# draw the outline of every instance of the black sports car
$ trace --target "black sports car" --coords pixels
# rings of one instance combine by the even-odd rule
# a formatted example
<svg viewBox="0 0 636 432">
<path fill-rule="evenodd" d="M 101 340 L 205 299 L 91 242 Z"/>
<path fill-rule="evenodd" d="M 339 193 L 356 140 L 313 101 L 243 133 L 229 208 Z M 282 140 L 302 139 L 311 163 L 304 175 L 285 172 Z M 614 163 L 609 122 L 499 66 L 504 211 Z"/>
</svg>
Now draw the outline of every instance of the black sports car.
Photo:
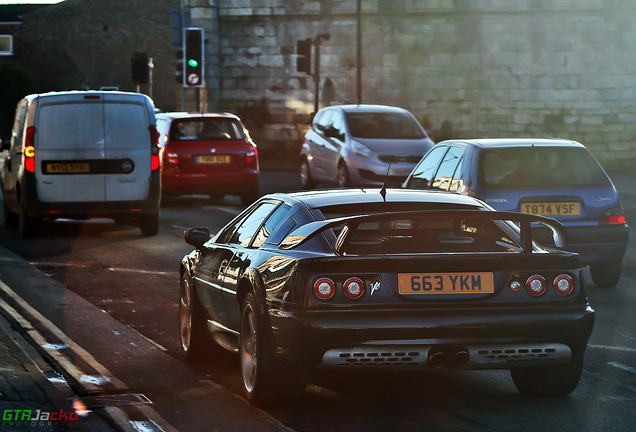
<svg viewBox="0 0 636 432">
<path fill-rule="evenodd" d="M 585 348 L 594 324 L 594 313 L 588 303 L 578 254 L 545 249 L 533 242 L 530 226 L 539 223 L 552 229 L 556 245 L 564 244 L 565 229 L 555 220 L 535 215 L 496 211 L 477 199 L 449 193 L 413 190 L 339 190 L 267 195 L 254 203 L 214 236 L 205 228 L 190 228 L 185 234 L 185 241 L 197 248 L 181 260 L 180 329 L 182 348 L 190 358 L 205 349 L 210 337 L 220 345 L 239 354 L 245 394 L 252 403 L 265 404 L 305 390 L 309 372 L 318 369 L 368 369 L 380 371 L 439 369 L 509 369 L 519 392 L 556 395 L 575 390 L 581 375 Z"/>
</svg>

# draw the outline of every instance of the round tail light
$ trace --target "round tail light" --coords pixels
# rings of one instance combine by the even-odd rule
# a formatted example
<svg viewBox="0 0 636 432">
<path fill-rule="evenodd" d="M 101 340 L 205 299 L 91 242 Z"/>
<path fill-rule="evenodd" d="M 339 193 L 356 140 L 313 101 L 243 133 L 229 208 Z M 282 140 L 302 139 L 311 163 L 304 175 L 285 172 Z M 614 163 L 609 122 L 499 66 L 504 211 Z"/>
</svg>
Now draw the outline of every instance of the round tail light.
<svg viewBox="0 0 636 432">
<path fill-rule="evenodd" d="M 531 295 L 536 297 L 540 296 L 544 294 L 547 288 L 545 278 L 539 275 L 534 275 L 527 279 L 526 286 L 527 292 Z"/>
<path fill-rule="evenodd" d="M 319 299 L 324 300 L 330 299 L 335 294 L 336 288 L 334 283 L 331 279 L 327 278 L 320 278 L 314 283 L 313 287 L 314 293 Z"/>
<path fill-rule="evenodd" d="M 555 279 L 553 285 L 554 289 L 556 293 L 562 296 L 567 296 L 573 291 L 574 287 L 574 282 L 572 278 L 568 275 L 562 274 Z"/>
<path fill-rule="evenodd" d="M 365 288 L 364 282 L 360 278 L 353 277 L 346 280 L 343 285 L 343 290 L 346 297 L 350 299 L 356 299 L 360 298 L 364 294 Z"/>
</svg>

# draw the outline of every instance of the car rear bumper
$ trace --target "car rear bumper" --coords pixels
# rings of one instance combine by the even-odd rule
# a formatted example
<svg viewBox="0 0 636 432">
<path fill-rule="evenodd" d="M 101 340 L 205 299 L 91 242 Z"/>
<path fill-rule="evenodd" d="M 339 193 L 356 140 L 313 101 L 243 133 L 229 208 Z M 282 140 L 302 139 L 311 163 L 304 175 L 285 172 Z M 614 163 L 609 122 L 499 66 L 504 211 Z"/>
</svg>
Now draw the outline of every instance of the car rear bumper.
<svg viewBox="0 0 636 432">
<path fill-rule="evenodd" d="M 565 363 L 583 353 L 594 324 L 594 311 L 588 307 L 576 307 L 515 310 L 466 311 L 462 313 L 447 311 L 394 311 L 390 312 L 364 311 L 312 312 L 301 314 L 270 314 L 276 352 L 287 360 L 326 369 L 346 367 L 404 369 L 436 369 L 442 367 L 460 367 L 464 369 L 504 369 L 531 364 L 535 365 Z"/>
<path fill-rule="evenodd" d="M 152 172 L 150 186 L 147 198 L 140 200 L 119 201 L 59 202 L 44 202 L 39 199 L 34 181 L 25 181 L 26 192 L 23 196 L 27 198 L 20 205 L 29 217 L 37 219 L 57 219 L 61 218 L 76 219 L 107 218 L 138 218 L 143 216 L 156 214 L 159 212 L 160 194 L 159 172 Z"/>
<path fill-rule="evenodd" d="M 258 189 L 259 183 L 259 174 L 258 170 L 246 170 L 239 172 L 199 173 L 177 172 L 173 172 L 168 175 L 163 174 L 162 181 L 162 187 L 164 192 L 173 195 L 202 194 L 238 194 L 249 193 Z"/>
</svg>

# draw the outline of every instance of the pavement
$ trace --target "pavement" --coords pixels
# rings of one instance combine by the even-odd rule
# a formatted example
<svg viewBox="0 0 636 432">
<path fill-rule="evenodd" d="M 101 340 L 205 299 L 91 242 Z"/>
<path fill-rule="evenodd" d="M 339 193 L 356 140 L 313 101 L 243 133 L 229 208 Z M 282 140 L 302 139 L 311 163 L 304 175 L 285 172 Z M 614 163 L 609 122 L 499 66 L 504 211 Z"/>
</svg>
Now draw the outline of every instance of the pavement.
<svg viewBox="0 0 636 432">
<path fill-rule="evenodd" d="M 63 359 L 48 355 L 42 343 L 43 339 L 39 331 L 33 327 L 28 305 L 10 296 L 12 290 L 0 279 L 0 415 L 0 430 L 4 432 L 45 431 L 81 431 L 100 432 L 153 430 L 142 423 L 130 421 L 131 416 L 116 408 L 87 409 L 77 395 L 76 383 L 69 379 L 69 367 Z M 629 223 L 636 226 L 634 218 L 636 198 L 636 167 L 631 164 L 624 164 L 607 169 L 624 202 L 630 203 L 626 208 Z M 16 259 L 15 254 L 0 246 L 0 259 Z M 297 169 L 292 161 L 284 164 L 287 170 Z M 636 261 L 635 257 L 626 257 L 625 262 L 630 263 Z M 271 165 L 280 168 L 282 164 L 280 161 Z M 636 271 L 629 266 L 628 271 Z"/>
</svg>

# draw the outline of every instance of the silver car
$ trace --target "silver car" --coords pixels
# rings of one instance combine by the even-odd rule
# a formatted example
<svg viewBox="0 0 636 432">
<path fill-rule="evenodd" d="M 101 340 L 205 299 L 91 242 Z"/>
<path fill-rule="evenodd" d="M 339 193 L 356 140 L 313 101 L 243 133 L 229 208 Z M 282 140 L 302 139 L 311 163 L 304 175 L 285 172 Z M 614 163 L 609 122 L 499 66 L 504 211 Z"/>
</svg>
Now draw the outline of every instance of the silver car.
<svg viewBox="0 0 636 432">
<path fill-rule="evenodd" d="M 357 186 L 381 186 L 385 181 L 392 185 L 401 184 L 421 158 L 434 144 L 424 129 L 411 113 L 402 108 L 379 105 L 341 105 L 327 107 L 318 111 L 313 120 L 311 128 L 306 134 L 300 157 L 300 175 L 303 188 L 310 189 L 318 182 L 337 183 L 340 187 Z"/>
</svg>

